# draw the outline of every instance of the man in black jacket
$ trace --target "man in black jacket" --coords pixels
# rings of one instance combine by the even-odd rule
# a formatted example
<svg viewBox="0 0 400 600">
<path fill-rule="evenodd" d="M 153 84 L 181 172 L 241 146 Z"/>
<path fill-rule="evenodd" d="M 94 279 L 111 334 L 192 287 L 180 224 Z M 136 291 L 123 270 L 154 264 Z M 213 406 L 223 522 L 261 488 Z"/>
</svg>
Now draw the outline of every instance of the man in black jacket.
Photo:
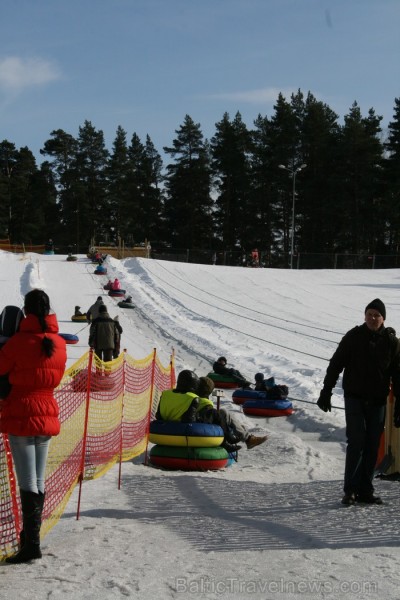
<svg viewBox="0 0 400 600">
<path fill-rule="evenodd" d="M 241 386 L 247 388 L 250 386 L 250 382 L 246 380 L 246 379 L 238 370 L 233 368 L 227 367 L 227 359 L 222 356 L 215 361 L 213 365 L 213 371 L 217 374 L 230 377 L 235 381 Z"/>
<path fill-rule="evenodd" d="M 331 410 L 331 395 L 340 374 L 344 369 L 342 386 L 344 393 L 347 444 L 344 480 L 344 495 L 341 502 L 349 506 L 357 502 L 372 504 L 382 504 L 382 499 L 375 495 L 372 482 L 379 449 L 380 438 L 384 428 L 386 404 L 391 383 L 395 397 L 400 399 L 400 344 L 393 329 L 385 328 L 386 310 L 384 303 L 378 298 L 368 304 L 365 310 L 365 321 L 363 325 L 355 327 L 346 333 L 340 342 L 330 361 L 324 381 L 324 385 L 317 403 L 320 409 L 326 412 Z"/>
<path fill-rule="evenodd" d="M 107 308 L 104 304 L 99 307 L 99 316 L 91 322 L 89 337 L 89 346 L 94 349 L 95 353 L 103 362 L 107 362 L 113 360 L 113 352 L 115 347 L 116 333 L 116 322 L 110 316 L 107 311 Z"/>
</svg>

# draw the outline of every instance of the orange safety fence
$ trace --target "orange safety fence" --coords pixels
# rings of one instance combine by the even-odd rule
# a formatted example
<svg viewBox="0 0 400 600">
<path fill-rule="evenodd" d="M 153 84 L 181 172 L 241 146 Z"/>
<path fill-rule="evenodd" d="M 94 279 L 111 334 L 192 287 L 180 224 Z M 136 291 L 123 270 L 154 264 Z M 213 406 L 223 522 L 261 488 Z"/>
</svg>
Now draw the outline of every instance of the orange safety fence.
<svg viewBox="0 0 400 600">
<path fill-rule="evenodd" d="M 42 518 L 41 537 L 45 536 L 61 517 L 73 491 L 79 484 L 77 515 L 79 519 L 82 488 L 82 482 L 100 477 L 118 462 L 119 466 L 119 487 L 121 479 L 121 463 L 144 453 L 146 462 L 150 419 L 154 417 L 162 390 L 175 386 L 174 356 L 167 367 L 161 364 L 155 351 L 141 360 L 134 359 L 125 352 L 111 362 L 104 363 L 91 351 L 82 356 L 76 363 L 65 372 L 63 379 L 55 394 L 60 410 L 61 433 L 51 439 L 46 471 L 46 498 Z M 17 551 L 19 532 L 21 528 L 21 512 L 17 481 L 14 472 L 7 434 L 0 434 L 0 561 Z"/>
</svg>

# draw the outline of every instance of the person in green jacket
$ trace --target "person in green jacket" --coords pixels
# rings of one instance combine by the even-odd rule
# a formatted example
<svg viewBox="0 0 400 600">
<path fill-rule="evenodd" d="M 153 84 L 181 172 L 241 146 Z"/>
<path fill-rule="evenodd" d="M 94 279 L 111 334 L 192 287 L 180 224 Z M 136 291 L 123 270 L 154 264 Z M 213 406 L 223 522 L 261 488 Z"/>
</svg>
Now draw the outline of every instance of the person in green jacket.
<svg viewBox="0 0 400 600">
<path fill-rule="evenodd" d="M 196 412 L 199 404 L 199 400 L 197 390 L 199 379 L 197 375 L 192 371 L 188 370 L 184 370 L 179 373 L 175 389 L 164 390 L 161 395 L 159 404 L 156 415 L 157 419 L 168 421 L 196 422 Z"/>
</svg>

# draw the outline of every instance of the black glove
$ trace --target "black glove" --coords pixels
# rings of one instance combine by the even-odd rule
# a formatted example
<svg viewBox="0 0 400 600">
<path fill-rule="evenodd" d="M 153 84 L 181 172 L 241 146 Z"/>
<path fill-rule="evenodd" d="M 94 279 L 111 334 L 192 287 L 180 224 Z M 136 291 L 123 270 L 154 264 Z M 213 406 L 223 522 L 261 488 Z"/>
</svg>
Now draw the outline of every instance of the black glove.
<svg viewBox="0 0 400 600">
<path fill-rule="evenodd" d="M 400 428 L 400 401 L 396 398 L 395 402 L 394 411 L 394 425 L 396 428 Z"/>
<path fill-rule="evenodd" d="M 320 409 L 325 412 L 331 412 L 331 399 L 332 393 L 329 389 L 325 388 L 324 387 L 321 391 L 317 404 Z"/>
</svg>

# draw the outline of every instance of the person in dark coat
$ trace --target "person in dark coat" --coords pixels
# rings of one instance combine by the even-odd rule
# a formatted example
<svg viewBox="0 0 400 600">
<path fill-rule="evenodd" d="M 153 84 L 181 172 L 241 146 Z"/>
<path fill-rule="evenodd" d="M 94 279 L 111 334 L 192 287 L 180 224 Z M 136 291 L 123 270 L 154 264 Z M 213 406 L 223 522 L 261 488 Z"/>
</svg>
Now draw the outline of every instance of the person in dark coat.
<svg viewBox="0 0 400 600">
<path fill-rule="evenodd" d="M 20 324 L 24 317 L 23 311 L 18 307 L 10 305 L 5 307 L 0 315 L 0 350 L 4 345 L 19 329 Z M 10 386 L 8 375 L 0 375 L 0 399 L 6 398 L 11 389 L 11 384 Z"/>
<path fill-rule="evenodd" d="M 91 322 L 89 337 L 89 346 L 94 349 L 95 353 L 104 363 L 112 360 L 115 347 L 116 331 L 116 322 L 110 316 L 107 311 L 107 308 L 104 304 L 99 307 L 99 316 Z"/>
<path fill-rule="evenodd" d="M 100 306 L 105 305 L 101 296 L 98 296 L 96 301 L 95 302 L 88 310 L 86 314 L 86 318 L 89 323 L 94 320 L 99 316 L 99 312 Z"/>
<path fill-rule="evenodd" d="M 119 354 L 120 354 L 121 334 L 123 333 L 123 329 L 120 323 L 119 322 L 119 317 L 118 315 L 114 317 L 115 325 L 115 345 L 113 353 L 113 359 L 118 358 Z"/>
<path fill-rule="evenodd" d="M 227 367 L 227 360 L 225 357 L 221 356 L 214 362 L 213 367 L 213 371 L 217 374 L 230 377 L 235 381 L 239 383 L 240 386 L 245 387 L 250 387 L 250 383 L 238 370 L 233 368 Z"/>
<path fill-rule="evenodd" d="M 321 392 L 317 404 L 324 412 L 331 411 L 331 394 L 341 372 L 344 371 L 342 384 L 344 396 L 347 444 L 344 479 L 344 495 L 341 502 L 346 505 L 351 505 L 357 502 L 371 504 L 382 504 L 381 498 L 374 495 L 374 487 L 372 483 L 382 433 L 384 428 L 386 404 L 391 383 L 396 398 L 400 398 L 400 343 L 392 328 L 385 328 L 386 310 L 384 303 L 377 297 L 365 307 L 365 322 L 347 332 L 340 342 L 329 363 Z"/>
</svg>

